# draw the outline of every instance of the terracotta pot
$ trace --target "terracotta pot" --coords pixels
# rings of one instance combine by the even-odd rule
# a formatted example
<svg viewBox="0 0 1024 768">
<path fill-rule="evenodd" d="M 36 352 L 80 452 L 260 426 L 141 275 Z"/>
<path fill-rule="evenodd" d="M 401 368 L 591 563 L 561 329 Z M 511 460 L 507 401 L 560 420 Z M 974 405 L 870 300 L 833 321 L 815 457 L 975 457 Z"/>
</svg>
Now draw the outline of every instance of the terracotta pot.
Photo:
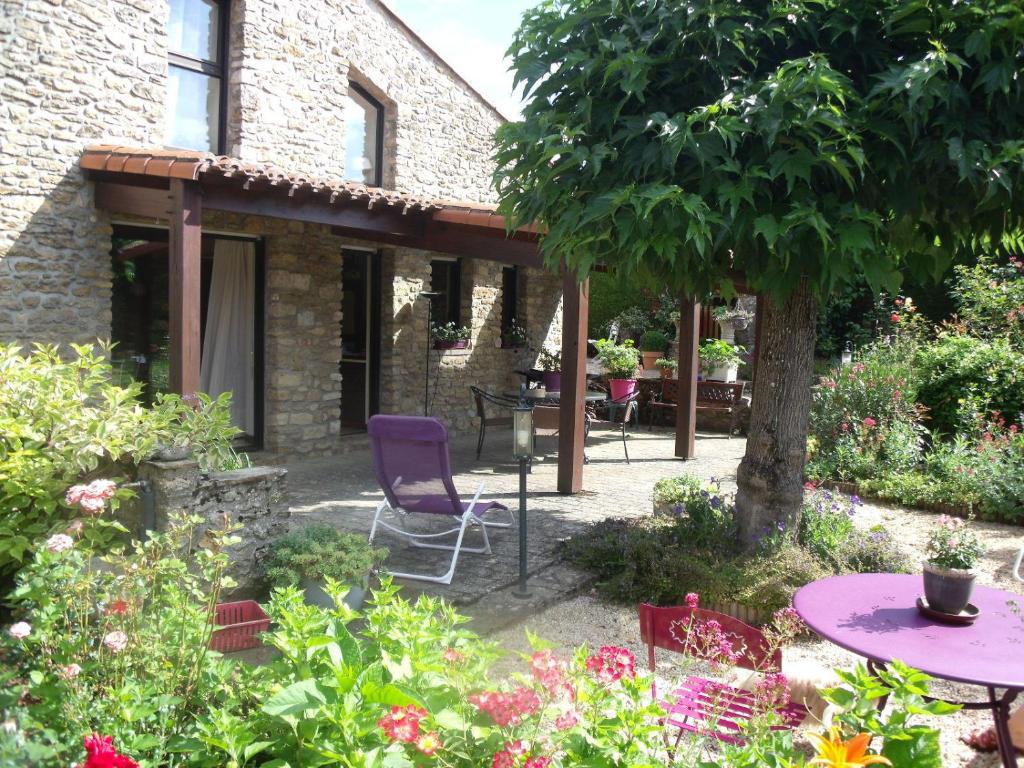
<svg viewBox="0 0 1024 768">
<path fill-rule="evenodd" d="M 925 595 L 931 608 L 944 613 L 959 614 L 968 604 L 972 595 L 976 576 L 972 570 L 942 568 L 926 560 L 923 565 L 923 578 Z"/>
<path fill-rule="evenodd" d="M 652 370 L 656 368 L 655 362 L 663 356 L 664 352 L 650 351 L 642 351 L 641 353 L 643 369 L 648 370 Z"/>
<path fill-rule="evenodd" d="M 669 379 L 674 377 L 675 370 L 670 367 L 666 368 L 659 368 L 661 379 Z"/>
<path fill-rule="evenodd" d="M 543 383 L 546 390 L 550 392 L 561 392 L 561 371 L 545 371 L 543 374 Z"/>
<path fill-rule="evenodd" d="M 609 379 L 610 397 L 612 401 L 622 401 L 632 395 L 636 388 L 637 383 L 635 379 Z"/>
</svg>

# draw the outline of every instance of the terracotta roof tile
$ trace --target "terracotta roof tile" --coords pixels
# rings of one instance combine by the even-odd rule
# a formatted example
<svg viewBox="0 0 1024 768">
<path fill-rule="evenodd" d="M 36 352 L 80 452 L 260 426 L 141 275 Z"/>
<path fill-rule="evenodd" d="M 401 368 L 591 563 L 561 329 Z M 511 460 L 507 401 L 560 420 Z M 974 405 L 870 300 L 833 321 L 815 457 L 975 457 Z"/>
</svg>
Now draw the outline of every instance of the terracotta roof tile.
<svg viewBox="0 0 1024 768">
<path fill-rule="evenodd" d="M 350 181 L 288 172 L 270 163 L 255 163 L 209 153 L 153 147 L 131 147 L 111 145 L 93 145 L 85 148 L 80 159 L 80 168 L 87 170 L 193 180 L 219 177 L 240 182 L 245 190 L 257 184 L 288 188 L 290 196 L 300 191 L 330 196 L 330 202 L 364 202 L 371 208 L 378 206 L 400 206 L 405 210 L 435 211 L 443 208 L 443 203 L 431 197 L 386 190 Z"/>
</svg>

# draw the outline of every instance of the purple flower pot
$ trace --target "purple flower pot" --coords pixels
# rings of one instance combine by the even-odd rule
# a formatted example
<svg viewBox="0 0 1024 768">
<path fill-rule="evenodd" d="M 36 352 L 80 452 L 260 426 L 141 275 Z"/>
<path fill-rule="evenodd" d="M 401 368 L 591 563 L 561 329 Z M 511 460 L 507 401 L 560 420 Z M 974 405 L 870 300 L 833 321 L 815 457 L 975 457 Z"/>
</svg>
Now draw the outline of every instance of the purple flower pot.
<svg viewBox="0 0 1024 768">
<path fill-rule="evenodd" d="M 546 371 L 543 374 L 543 383 L 546 390 L 550 392 L 561 392 L 561 371 L 552 372 Z"/>
</svg>

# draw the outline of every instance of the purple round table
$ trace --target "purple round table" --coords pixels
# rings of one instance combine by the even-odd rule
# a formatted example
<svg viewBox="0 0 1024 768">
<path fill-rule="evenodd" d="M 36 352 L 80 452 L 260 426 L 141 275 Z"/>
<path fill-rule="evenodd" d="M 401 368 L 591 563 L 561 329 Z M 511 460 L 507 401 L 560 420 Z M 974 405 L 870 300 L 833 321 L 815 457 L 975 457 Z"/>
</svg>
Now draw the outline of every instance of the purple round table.
<svg viewBox="0 0 1024 768">
<path fill-rule="evenodd" d="M 972 625 L 949 625 L 927 618 L 916 609 L 915 600 L 923 594 L 921 575 L 879 574 L 854 574 L 828 578 L 805 585 L 794 596 L 794 607 L 805 623 L 822 637 L 877 664 L 899 660 L 934 677 L 985 687 L 990 701 L 962 703 L 968 709 L 993 709 L 1002 763 L 1009 768 L 1016 768 L 1016 759 L 1008 730 L 1009 706 L 1024 687 L 1024 620 L 1013 613 L 1007 603 L 1013 599 L 1024 604 L 1024 596 L 977 585 L 970 601 L 981 610 L 978 619 Z M 997 696 L 996 689 L 1005 689 L 1003 696 Z"/>
</svg>

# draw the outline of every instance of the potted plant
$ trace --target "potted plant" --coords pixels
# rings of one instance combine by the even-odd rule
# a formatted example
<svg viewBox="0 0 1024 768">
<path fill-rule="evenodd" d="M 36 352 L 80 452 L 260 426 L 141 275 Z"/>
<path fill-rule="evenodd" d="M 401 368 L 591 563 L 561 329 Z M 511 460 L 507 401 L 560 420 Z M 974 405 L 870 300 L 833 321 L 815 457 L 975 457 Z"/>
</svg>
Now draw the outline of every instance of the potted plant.
<svg viewBox="0 0 1024 768">
<path fill-rule="evenodd" d="M 937 611 L 955 615 L 960 613 L 968 604 L 973 591 L 975 576 L 973 569 L 984 550 L 984 546 L 976 533 L 961 519 L 943 515 L 938 520 L 928 539 L 927 546 L 928 556 L 923 565 L 924 592 L 930 608 Z"/>
<path fill-rule="evenodd" d="M 456 325 L 453 321 L 443 325 L 437 325 L 431 322 L 431 334 L 434 344 L 434 349 L 442 350 L 453 349 L 464 349 L 468 347 L 471 336 L 470 328 Z"/>
<path fill-rule="evenodd" d="M 371 547 L 365 535 L 343 532 L 327 524 L 314 524 L 277 539 L 273 545 L 267 564 L 266 577 L 273 587 L 297 586 L 303 590 L 308 603 L 324 607 L 333 607 L 333 601 L 323 588 L 328 578 L 351 586 L 344 602 L 355 611 L 362 606 L 369 583 L 369 577 L 388 555 L 387 549 Z"/>
<path fill-rule="evenodd" d="M 714 318 L 721 328 L 723 340 L 727 341 L 731 343 L 734 339 L 735 330 L 738 329 L 746 328 L 752 318 L 752 313 L 738 305 L 736 307 L 722 306 L 716 307 L 712 312 Z"/>
<path fill-rule="evenodd" d="M 657 330 L 649 330 L 642 335 L 640 341 L 640 348 L 643 365 L 644 370 L 650 370 L 654 369 L 657 360 L 663 356 L 668 348 L 669 340 L 665 334 Z"/>
<path fill-rule="evenodd" d="M 543 383 L 546 390 L 550 392 L 561 392 L 561 355 L 560 351 L 550 352 L 545 349 L 541 349 L 539 357 L 539 365 L 544 372 L 543 379 Z"/>
<path fill-rule="evenodd" d="M 520 324 L 517 319 L 513 318 L 509 326 L 502 332 L 502 346 L 506 348 L 513 348 L 517 349 L 527 346 L 528 336 L 526 329 Z"/>
<path fill-rule="evenodd" d="M 712 380 L 731 382 L 735 381 L 744 348 L 719 339 L 708 339 L 699 347 L 700 367 L 707 379 Z"/>
<path fill-rule="evenodd" d="M 659 358 L 655 363 L 655 367 L 659 370 L 662 378 L 673 378 L 678 368 L 678 361 L 665 358 Z"/>
<path fill-rule="evenodd" d="M 640 356 L 632 340 L 627 340 L 621 344 L 616 344 L 613 340 L 601 339 L 595 343 L 598 350 L 598 358 L 608 374 L 611 400 L 616 401 L 622 401 L 629 397 L 636 390 L 636 375 L 640 362 Z"/>
</svg>

